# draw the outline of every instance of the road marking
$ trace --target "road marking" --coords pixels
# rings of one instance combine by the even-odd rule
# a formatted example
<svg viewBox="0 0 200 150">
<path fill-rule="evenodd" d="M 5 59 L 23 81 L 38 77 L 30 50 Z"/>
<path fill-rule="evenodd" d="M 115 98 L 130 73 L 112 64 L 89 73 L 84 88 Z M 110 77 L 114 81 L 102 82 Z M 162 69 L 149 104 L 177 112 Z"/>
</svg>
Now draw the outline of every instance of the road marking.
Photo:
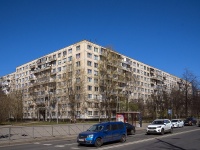
<svg viewBox="0 0 200 150">
<path fill-rule="evenodd" d="M 81 149 L 76 147 L 75 147 L 71 147 L 71 149 Z"/>
<path fill-rule="evenodd" d="M 196 129 L 188 131 L 187 131 L 176 133 L 166 135 L 158 137 L 155 137 L 147 139 L 137 141 L 125 143 L 117 145 L 114 145 L 106 147 L 98 148 L 98 150 L 103 150 L 115 148 L 124 146 L 129 145 L 140 143 L 148 141 L 154 140 L 158 138 L 160 139 L 176 135 L 187 133 L 194 131 L 200 130 L 200 129 Z M 92 150 L 97 150 L 95 149 L 89 149 Z"/>
<path fill-rule="evenodd" d="M 53 144 L 51 144 L 44 144 L 42 145 L 49 146 Z"/>
<path fill-rule="evenodd" d="M 34 144 L 41 144 L 39 142 L 35 142 Z"/>
</svg>

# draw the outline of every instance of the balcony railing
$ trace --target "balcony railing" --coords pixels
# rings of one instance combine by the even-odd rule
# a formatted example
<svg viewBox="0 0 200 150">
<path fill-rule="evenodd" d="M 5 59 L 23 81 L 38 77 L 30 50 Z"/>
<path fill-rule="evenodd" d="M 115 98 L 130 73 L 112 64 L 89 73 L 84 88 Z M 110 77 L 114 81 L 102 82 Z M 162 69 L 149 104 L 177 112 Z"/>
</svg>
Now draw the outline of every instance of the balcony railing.
<svg viewBox="0 0 200 150">
<path fill-rule="evenodd" d="M 47 66 L 47 67 L 40 69 L 35 70 L 34 73 L 34 74 L 47 70 L 51 69 L 51 66 Z"/>
</svg>

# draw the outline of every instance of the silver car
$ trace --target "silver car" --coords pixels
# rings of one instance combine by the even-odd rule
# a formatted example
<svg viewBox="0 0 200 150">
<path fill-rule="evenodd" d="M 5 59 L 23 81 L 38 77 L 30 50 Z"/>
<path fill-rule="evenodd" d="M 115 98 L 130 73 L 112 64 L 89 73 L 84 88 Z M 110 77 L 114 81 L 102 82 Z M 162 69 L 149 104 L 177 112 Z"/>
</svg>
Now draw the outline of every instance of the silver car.
<svg viewBox="0 0 200 150">
<path fill-rule="evenodd" d="M 154 120 L 150 125 L 149 124 L 146 130 L 146 133 L 149 134 L 157 133 L 162 135 L 167 132 L 173 133 L 173 127 L 171 121 L 168 119 L 158 119 Z"/>
<path fill-rule="evenodd" d="M 179 128 L 184 126 L 184 121 L 180 119 L 172 119 L 171 121 L 174 128 Z"/>
</svg>

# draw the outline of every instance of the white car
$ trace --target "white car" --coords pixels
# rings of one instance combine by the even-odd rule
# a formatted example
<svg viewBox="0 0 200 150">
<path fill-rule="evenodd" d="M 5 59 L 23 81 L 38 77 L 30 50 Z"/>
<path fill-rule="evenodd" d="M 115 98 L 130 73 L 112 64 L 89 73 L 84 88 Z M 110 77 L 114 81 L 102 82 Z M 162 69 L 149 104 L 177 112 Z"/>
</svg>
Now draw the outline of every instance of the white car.
<svg viewBox="0 0 200 150">
<path fill-rule="evenodd" d="M 146 133 L 149 134 L 157 133 L 162 135 L 167 132 L 173 133 L 173 127 L 171 121 L 168 119 L 158 119 L 154 120 L 150 125 L 149 124 L 146 130 Z"/>
<path fill-rule="evenodd" d="M 185 126 L 184 125 L 184 121 L 180 119 L 173 119 L 171 120 L 173 127 L 177 127 L 177 128 Z"/>
</svg>

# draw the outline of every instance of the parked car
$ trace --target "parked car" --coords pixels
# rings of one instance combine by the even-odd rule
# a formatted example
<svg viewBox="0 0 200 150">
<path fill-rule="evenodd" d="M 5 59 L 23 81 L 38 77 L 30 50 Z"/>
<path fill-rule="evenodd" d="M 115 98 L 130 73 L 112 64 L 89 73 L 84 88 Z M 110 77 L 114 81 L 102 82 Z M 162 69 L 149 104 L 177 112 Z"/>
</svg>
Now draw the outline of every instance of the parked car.
<svg viewBox="0 0 200 150">
<path fill-rule="evenodd" d="M 150 125 L 149 124 L 146 130 L 147 135 L 148 134 L 152 134 L 154 133 L 163 135 L 164 133 L 168 132 L 173 133 L 173 127 L 171 121 L 168 119 L 158 119 L 154 120 Z"/>
<path fill-rule="evenodd" d="M 126 127 L 124 123 L 122 122 L 102 122 L 104 123 L 99 123 L 94 125 L 90 127 L 87 131 L 79 133 L 78 137 L 77 138 L 77 143 L 79 143 L 79 145 L 96 145 L 94 146 L 99 147 L 103 144 L 107 142 L 115 141 L 119 141 L 124 142 L 126 141 Z"/>
<path fill-rule="evenodd" d="M 184 126 L 184 124 L 183 120 L 179 119 L 173 119 L 171 120 L 173 127 L 175 127 L 179 128 Z"/>
<path fill-rule="evenodd" d="M 195 118 L 191 117 L 187 118 L 184 122 L 184 125 L 187 125 L 192 126 L 197 124 L 197 120 Z"/>
<path fill-rule="evenodd" d="M 135 126 L 132 125 L 128 123 L 125 123 L 127 134 L 129 134 L 134 135 L 135 133 Z"/>
</svg>

